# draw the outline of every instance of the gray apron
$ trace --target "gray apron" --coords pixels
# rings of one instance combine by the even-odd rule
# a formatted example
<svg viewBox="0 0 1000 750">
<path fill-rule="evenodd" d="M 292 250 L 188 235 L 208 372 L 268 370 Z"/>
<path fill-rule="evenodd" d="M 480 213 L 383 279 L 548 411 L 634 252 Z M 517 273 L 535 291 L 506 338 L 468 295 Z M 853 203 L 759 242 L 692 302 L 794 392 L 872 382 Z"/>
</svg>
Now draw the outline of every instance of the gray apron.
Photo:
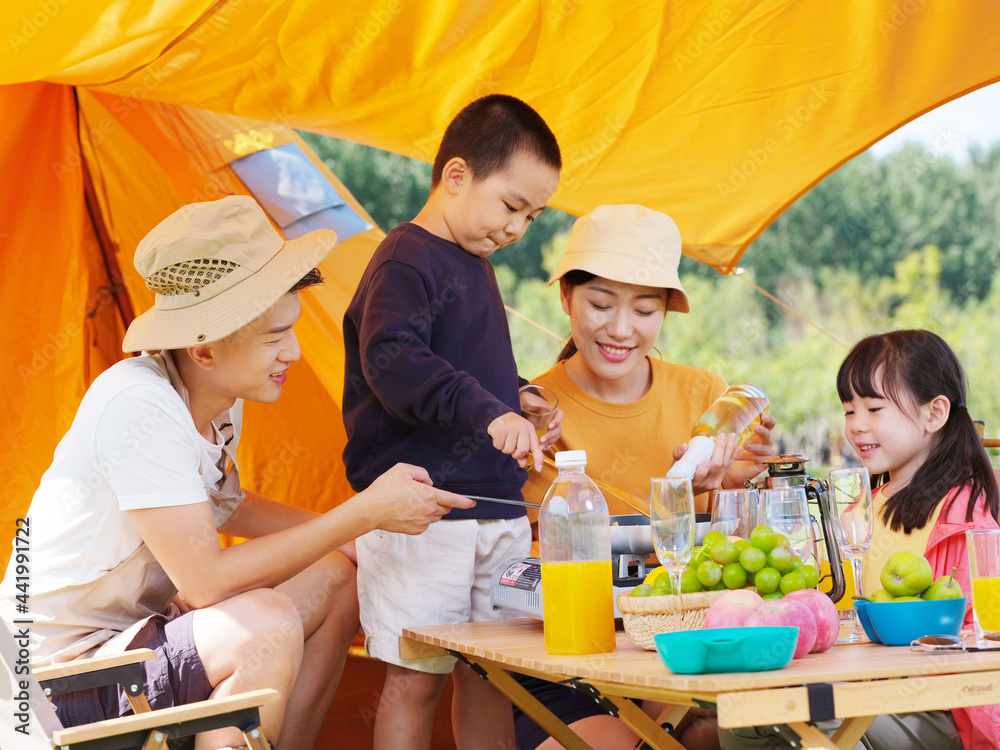
<svg viewBox="0 0 1000 750">
<path fill-rule="evenodd" d="M 55 664 L 101 654 L 125 651 L 142 628 L 154 616 L 168 621 L 182 612 L 174 601 L 178 591 L 144 543 L 124 560 L 93 582 L 31 596 L 31 610 L 35 620 L 31 628 L 32 667 Z M 225 523 L 245 496 L 240 487 L 233 439 L 234 429 L 230 411 L 226 411 L 212 421 L 225 440 L 219 466 L 224 478 L 217 489 L 205 489 L 217 528 Z M 169 351 L 154 354 L 164 362 L 172 385 L 189 407 L 188 392 L 180 378 Z M 204 542 L 218 545 L 217 535 Z"/>
</svg>

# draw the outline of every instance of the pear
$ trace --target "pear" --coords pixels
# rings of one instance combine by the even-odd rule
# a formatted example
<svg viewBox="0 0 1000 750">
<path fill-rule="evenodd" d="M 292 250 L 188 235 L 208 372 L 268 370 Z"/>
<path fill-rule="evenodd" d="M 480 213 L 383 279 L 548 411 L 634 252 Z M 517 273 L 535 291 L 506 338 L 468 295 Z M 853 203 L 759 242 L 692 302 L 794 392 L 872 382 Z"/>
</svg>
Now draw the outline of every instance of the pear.
<svg viewBox="0 0 1000 750">
<path fill-rule="evenodd" d="M 952 571 L 950 575 L 942 576 L 932 583 L 922 595 L 923 600 L 955 599 L 963 597 L 964 593 L 959 584 L 954 578 L 954 573 L 957 567 L 957 565 Z"/>
</svg>

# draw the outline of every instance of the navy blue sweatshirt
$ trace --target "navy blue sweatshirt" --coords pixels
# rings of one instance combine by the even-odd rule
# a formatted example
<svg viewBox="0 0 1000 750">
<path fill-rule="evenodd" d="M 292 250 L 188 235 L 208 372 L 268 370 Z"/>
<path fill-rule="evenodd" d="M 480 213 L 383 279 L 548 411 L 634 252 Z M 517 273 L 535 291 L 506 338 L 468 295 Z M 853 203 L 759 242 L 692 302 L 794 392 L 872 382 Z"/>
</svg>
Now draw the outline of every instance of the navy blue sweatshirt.
<svg viewBox="0 0 1000 750">
<path fill-rule="evenodd" d="M 358 492 L 399 461 L 421 466 L 428 471 L 435 486 L 457 493 L 519 500 L 526 475 L 513 458 L 495 449 L 485 428 L 497 417 L 509 411 L 519 412 L 518 379 L 505 312 L 491 263 L 409 222 L 394 228 L 376 249 L 344 317 L 345 367 L 343 415 L 348 440 L 343 455 L 350 484 Z M 523 507 L 481 501 L 471 510 L 454 509 L 446 518 L 513 518 L 526 514 Z"/>
</svg>

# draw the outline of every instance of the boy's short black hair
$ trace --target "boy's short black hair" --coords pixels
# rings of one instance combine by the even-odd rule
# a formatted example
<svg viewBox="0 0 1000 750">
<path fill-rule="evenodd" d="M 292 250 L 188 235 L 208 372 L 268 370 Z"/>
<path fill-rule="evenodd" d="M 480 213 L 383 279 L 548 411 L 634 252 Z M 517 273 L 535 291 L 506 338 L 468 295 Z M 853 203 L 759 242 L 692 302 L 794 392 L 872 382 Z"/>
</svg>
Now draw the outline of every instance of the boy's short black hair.
<svg viewBox="0 0 1000 750">
<path fill-rule="evenodd" d="M 525 102 L 509 95 L 493 94 L 475 100 L 460 111 L 447 127 L 433 165 L 431 181 L 432 190 L 440 181 L 444 166 L 451 159 L 457 157 L 464 159 L 472 171 L 473 179 L 480 180 L 503 169 L 514 154 L 523 150 L 558 170 L 562 166 L 560 150 L 555 136 L 539 114 Z"/>
</svg>

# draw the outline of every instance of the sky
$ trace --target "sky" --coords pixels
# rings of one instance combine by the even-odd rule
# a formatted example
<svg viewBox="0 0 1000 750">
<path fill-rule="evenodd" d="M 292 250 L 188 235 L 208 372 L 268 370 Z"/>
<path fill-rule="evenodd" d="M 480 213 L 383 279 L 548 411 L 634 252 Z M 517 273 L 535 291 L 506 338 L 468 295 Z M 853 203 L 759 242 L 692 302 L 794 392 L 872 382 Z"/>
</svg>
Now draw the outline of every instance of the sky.
<svg viewBox="0 0 1000 750">
<path fill-rule="evenodd" d="M 949 154 L 959 163 L 967 160 L 968 146 L 975 144 L 986 147 L 1000 142 L 1000 82 L 977 90 L 937 108 L 903 126 L 872 146 L 869 151 L 878 158 L 897 150 L 907 142 L 918 141 L 935 154 Z"/>
</svg>

